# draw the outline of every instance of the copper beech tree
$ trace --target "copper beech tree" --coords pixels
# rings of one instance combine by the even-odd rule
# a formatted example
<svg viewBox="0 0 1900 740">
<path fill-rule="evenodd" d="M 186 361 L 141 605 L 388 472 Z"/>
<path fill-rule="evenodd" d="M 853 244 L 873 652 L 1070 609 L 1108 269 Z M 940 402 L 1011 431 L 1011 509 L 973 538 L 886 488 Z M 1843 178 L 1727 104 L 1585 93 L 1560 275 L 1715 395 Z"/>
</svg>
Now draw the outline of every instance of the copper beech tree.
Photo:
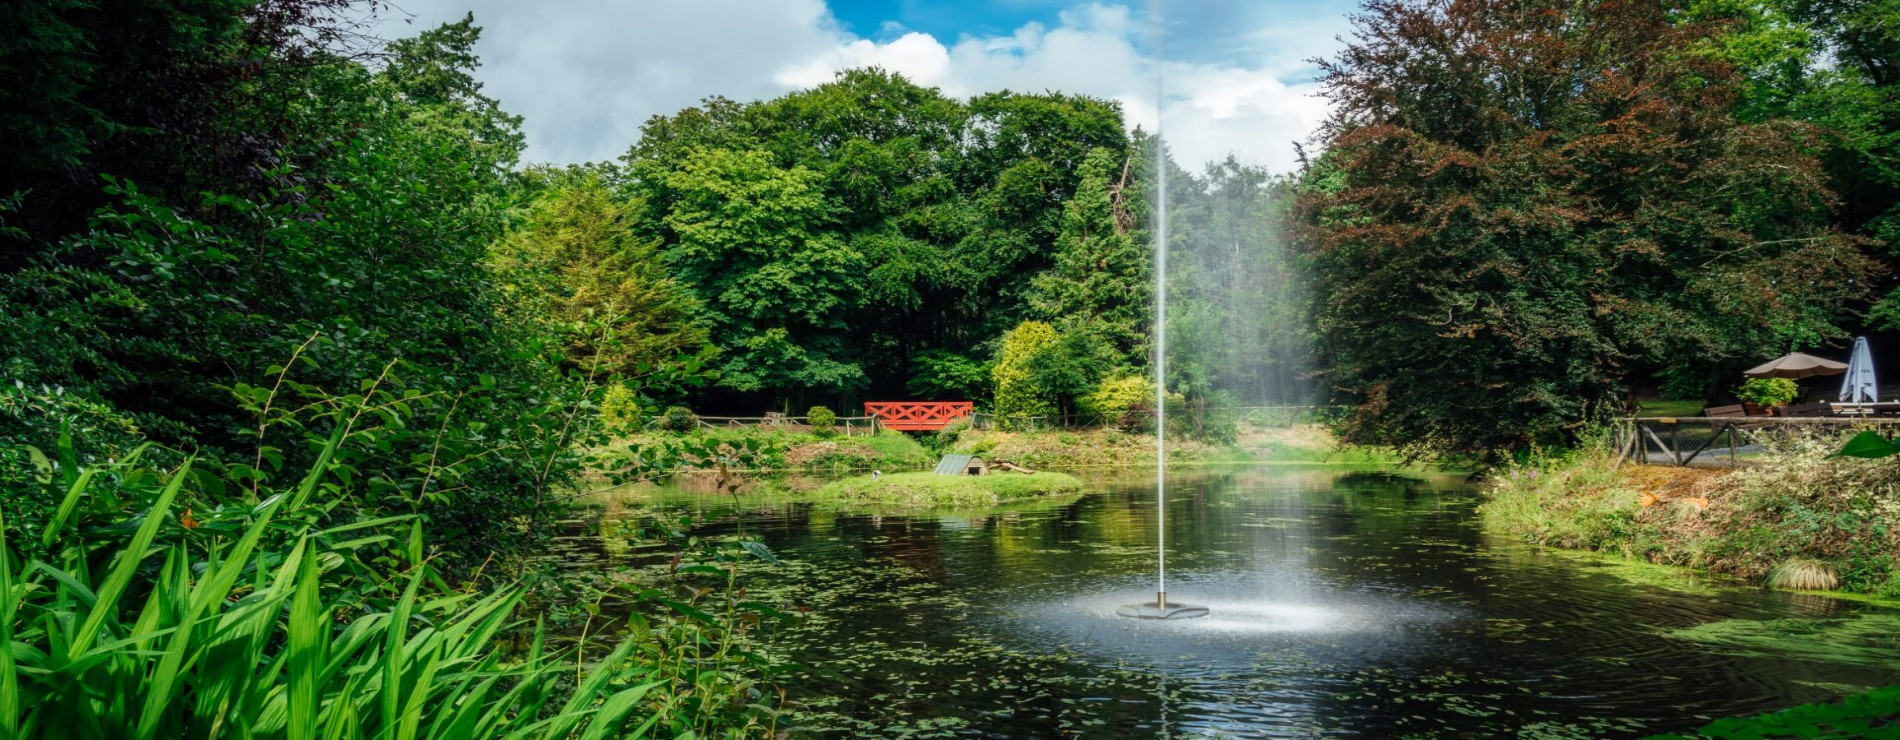
<svg viewBox="0 0 1900 740">
<path fill-rule="evenodd" d="M 1366 5 L 1345 50 L 1323 63 L 1323 90 L 1335 110 L 1320 136 L 1327 150 L 1304 173 L 1300 227 L 1314 277 L 1316 333 L 1333 398 L 1359 407 L 1342 426 L 1352 442 L 1396 444 L 1415 456 L 1499 456 L 1531 444 L 1568 442 L 1585 423 L 1617 412 L 1628 383 L 1681 363 L 1706 365 L 1837 337 L 1881 270 L 1858 240 L 1828 227 L 1835 199 L 1819 161 L 1819 136 L 1808 126 L 1783 119 L 1741 123 L 1731 112 L 1739 77 L 1698 44 L 1724 27 L 1673 23 L 1669 7 L 1646 1 L 1376 0 Z"/>
</svg>

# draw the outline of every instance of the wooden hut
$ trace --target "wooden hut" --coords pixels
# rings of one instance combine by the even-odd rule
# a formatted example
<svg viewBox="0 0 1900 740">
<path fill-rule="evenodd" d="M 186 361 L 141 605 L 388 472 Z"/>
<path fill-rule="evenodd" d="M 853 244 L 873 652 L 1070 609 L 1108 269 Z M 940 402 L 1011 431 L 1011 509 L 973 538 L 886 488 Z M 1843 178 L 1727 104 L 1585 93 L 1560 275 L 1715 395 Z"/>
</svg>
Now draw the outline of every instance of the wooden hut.
<svg viewBox="0 0 1900 740">
<path fill-rule="evenodd" d="M 987 475 L 990 471 L 990 465 L 984 458 L 973 455 L 962 455 L 953 454 L 944 456 L 936 467 L 934 472 L 938 475 Z"/>
</svg>

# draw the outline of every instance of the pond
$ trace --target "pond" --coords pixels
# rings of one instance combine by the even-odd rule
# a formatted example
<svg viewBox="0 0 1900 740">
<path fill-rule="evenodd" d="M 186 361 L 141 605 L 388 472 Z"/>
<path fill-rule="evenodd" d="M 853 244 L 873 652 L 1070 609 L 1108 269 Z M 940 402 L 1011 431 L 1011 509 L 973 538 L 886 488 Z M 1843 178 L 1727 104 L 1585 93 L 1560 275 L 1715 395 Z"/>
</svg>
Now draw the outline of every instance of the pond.
<svg viewBox="0 0 1900 740">
<path fill-rule="evenodd" d="M 1457 475 L 1319 466 L 1205 467 L 1171 474 L 1167 522 L 1171 598 L 1208 605 L 1210 617 L 1162 623 L 1116 617 L 1116 605 L 1153 598 L 1153 482 L 1137 470 L 1089 474 L 1087 494 L 990 512 L 884 514 L 832 509 L 772 496 L 729 498 L 665 488 L 607 498 L 595 515 L 610 521 L 687 508 L 708 515 L 707 531 L 758 533 L 786 562 L 752 574 L 758 588 L 811 609 L 810 618 L 769 638 L 776 654 L 801 666 L 783 678 L 798 706 L 787 721 L 799 732 L 825 736 L 1136 737 L 1436 736 L 1613 737 L 1697 727 L 1709 718 L 1753 713 L 1900 681 L 1900 611 L 1850 601 L 1706 583 L 1667 569 L 1529 547 L 1482 531 L 1475 512 L 1479 499 Z M 609 567 L 651 557 L 612 546 L 587 527 L 563 548 L 574 567 Z"/>
</svg>

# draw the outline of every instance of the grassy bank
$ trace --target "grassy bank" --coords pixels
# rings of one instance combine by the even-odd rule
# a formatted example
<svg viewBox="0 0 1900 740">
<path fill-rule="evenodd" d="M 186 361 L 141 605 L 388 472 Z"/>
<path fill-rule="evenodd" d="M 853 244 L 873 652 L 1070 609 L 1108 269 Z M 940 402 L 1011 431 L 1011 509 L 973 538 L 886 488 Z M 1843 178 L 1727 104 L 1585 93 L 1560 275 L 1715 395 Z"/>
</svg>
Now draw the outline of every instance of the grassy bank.
<svg viewBox="0 0 1900 740">
<path fill-rule="evenodd" d="M 625 449 L 649 448 L 653 446 L 689 442 L 711 447 L 749 442 L 753 452 L 745 457 L 744 467 L 755 470 L 801 472 L 830 472 L 882 470 L 889 471 L 914 470 L 932 466 L 938 457 L 916 439 L 901 432 L 887 430 L 874 435 L 862 436 L 823 435 L 758 429 L 736 428 L 729 430 L 703 430 L 685 434 L 665 432 L 647 432 L 618 439 L 613 446 Z"/>
<path fill-rule="evenodd" d="M 983 507 L 1032 498 L 1076 493 L 1082 489 L 1081 480 L 1067 474 L 1044 471 L 1034 474 L 1003 472 L 982 476 L 949 476 L 926 472 L 888 474 L 877 477 L 861 476 L 833 482 L 818 490 L 818 495 L 851 503 L 864 503 L 921 508 L 954 507 Z"/>
<path fill-rule="evenodd" d="M 1133 434 L 1111 429 L 1012 432 L 989 430 L 964 430 L 947 445 L 948 452 L 982 455 L 1016 461 L 1025 465 L 1064 468 L 1106 466 L 1151 465 L 1155 458 L 1155 440 L 1152 434 Z M 1167 452 L 1171 463 L 1274 462 L 1399 463 L 1398 458 L 1384 450 L 1343 445 L 1320 425 L 1300 425 L 1285 427 L 1243 427 L 1232 445 L 1170 438 Z"/>
<path fill-rule="evenodd" d="M 1802 436 L 1775 442 L 1761 465 L 1730 471 L 1627 465 L 1615 468 L 1609 455 L 1600 448 L 1499 472 L 1484 485 L 1489 501 L 1480 509 L 1486 526 L 1537 544 L 1600 551 L 1663 564 L 1702 569 L 1776 587 L 1803 590 L 1835 590 L 1900 598 L 1900 466 L 1892 462 L 1828 458 L 1839 445 L 1838 438 Z"/>
</svg>

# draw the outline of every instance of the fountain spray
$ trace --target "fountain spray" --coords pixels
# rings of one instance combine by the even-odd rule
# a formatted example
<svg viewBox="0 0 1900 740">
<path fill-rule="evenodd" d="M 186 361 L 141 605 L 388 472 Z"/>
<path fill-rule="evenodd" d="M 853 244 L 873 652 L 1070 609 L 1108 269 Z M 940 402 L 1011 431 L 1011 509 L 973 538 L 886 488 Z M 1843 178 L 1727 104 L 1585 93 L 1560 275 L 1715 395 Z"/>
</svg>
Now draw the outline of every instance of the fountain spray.
<svg viewBox="0 0 1900 740">
<path fill-rule="evenodd" d="M 1154 602 L 1123 605 L 1116 612 L 1122 616 L 1151 619 L 1181 619 L 1205 616 L 1210 612 L 1206 607 L 1168 601 L 1166 590 L 1166 405 L 1166 326 L 1168 231 L 1168 171 L 1162 124 L 1164 106 L 1163 33 L 1160 0 L 1151 0 L 1150 8 L 1154 34 L 1155 92 L 1156 115 L 1153 140 L 1156 177 L 1155 264 L 1155 312 L 1154 335 L 1156 466 L 1155 488 L 1156 496 L 1157 569 L 1156 598 Z"/>
</svg>

